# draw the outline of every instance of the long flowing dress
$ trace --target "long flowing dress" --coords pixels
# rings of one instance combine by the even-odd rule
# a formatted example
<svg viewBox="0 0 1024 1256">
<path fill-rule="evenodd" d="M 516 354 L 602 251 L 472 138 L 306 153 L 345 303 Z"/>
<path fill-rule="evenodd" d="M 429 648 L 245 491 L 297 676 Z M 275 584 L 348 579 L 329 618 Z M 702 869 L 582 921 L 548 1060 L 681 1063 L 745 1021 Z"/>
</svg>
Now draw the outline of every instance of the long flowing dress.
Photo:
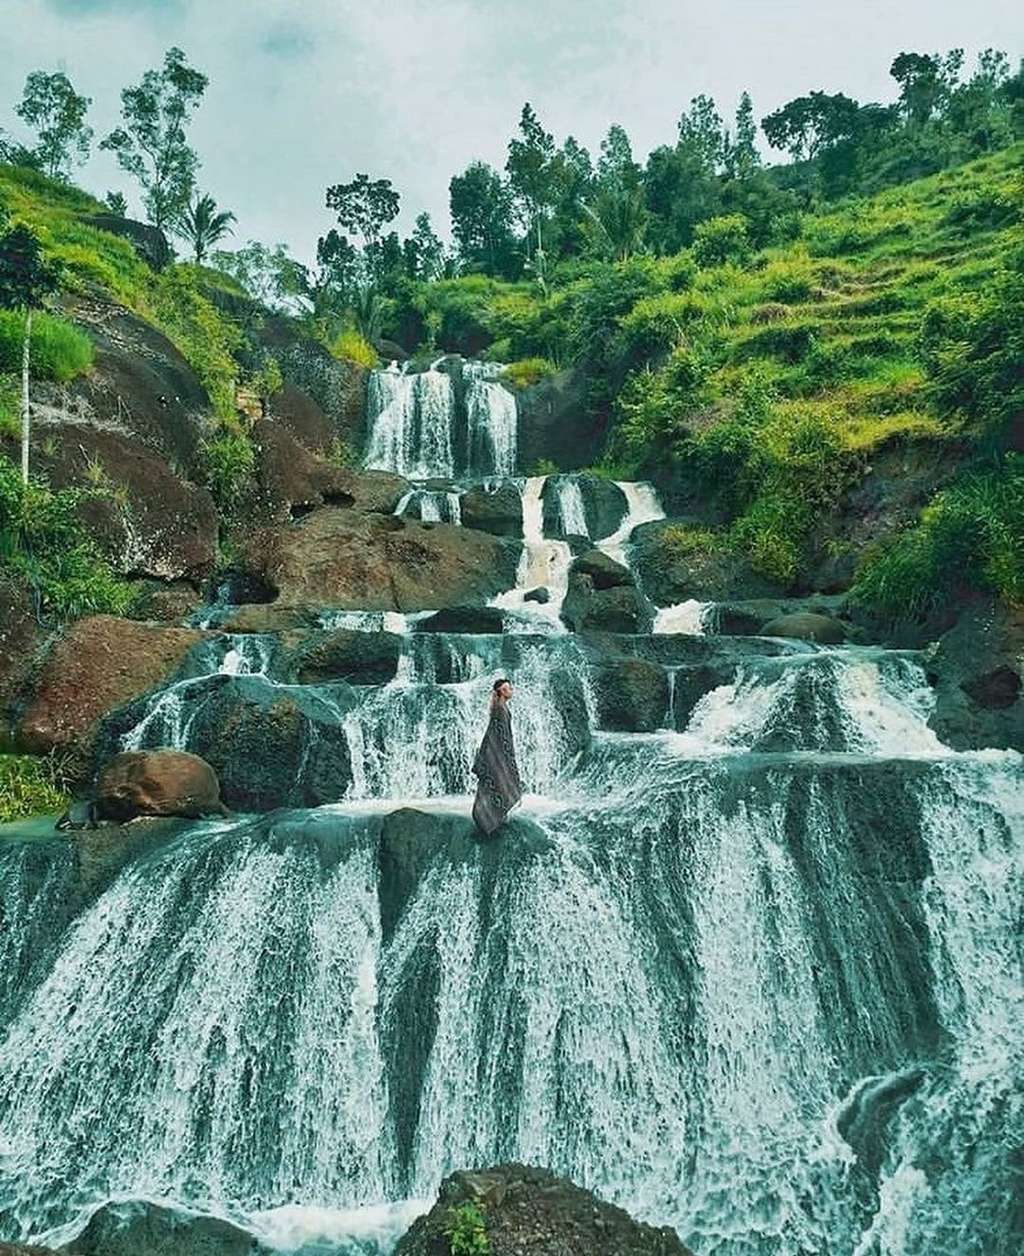
<svg viewBox="0 0 1024 1256">
<path fill-rule="evenodd" d="M 485 834 L 490 835 L 503 823 L 508 813 L 520 800 L 523 792 L 515 755 L 510 714 L 506 703 L 500 702 L 493 706 L 486 732 L 474 760 L 472 770 L 479 780 L 472 813 L 475 824 Z"/>
</svg>

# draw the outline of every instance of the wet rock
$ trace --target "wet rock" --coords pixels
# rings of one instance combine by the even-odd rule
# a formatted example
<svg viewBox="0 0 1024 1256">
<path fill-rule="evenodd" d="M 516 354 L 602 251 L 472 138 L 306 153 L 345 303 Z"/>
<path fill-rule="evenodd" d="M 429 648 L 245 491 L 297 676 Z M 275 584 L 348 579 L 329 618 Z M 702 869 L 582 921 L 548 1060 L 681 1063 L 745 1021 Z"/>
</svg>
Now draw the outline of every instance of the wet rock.
<svg viewBox="0 0 1024 1256">
<path fill-rule="evenodd" d="M 762 626 L 761 635 L 784 637 L 817 642 L 823 644 L 840 644 L 846 639 L 847 633 L 843 624 L 831 617 L 810 612 L 796 612 L 771 620 Z"/>
<path fill-rule="evenodd" d="M 443 524 L 430 524 L 336 508 L 320 508 L 297 523 L 259 530 L 242 551 L 238 568 L 265 584 L 283 603 L 352 609 L 413 611 L 484 602 L 513 583 L 520 547 L 476 530 Z"/>
<path fill-rule="evenodd" d="M 33 694 L 19 720 L 16 734 L 28 749 L 37 754 L 66 749 L 81 757 L 89 752 L 102 716 L 168 679 L 179 669 L 189 649 L 205 635 L 193 629 L 141 623 L 110 616 L 96 616 L 77 621 L 58 637 L 44 659 L 33 685 Z"/>
<path fill-rule="evenodd" d="M 658 606 L 668 606 L 691 599 L 702 601 L 744 600 L 782 597 L 786 591 L 783 587 L 755 573 L 744 557 L 720 547 L 704 548 L 691 542 L 695 520 L 677 518 L 656 521 L 639 526 L 633 533 L 631 561 L 643 592 Z"/>
<path fill-rule="evenodd" d="M 230 608 L 216 616 L 217 627 L 226 632 L 238 634 L 265 634 L 318 627 L 318 613 L 310 606 L 293 606 L 277 602 L 244 604 Z"/>
<path fill-rule="evenodd" d="M 480 607 L 464 606 L 444 609 L 416 623 L 414 628 L 415 632 L 427 632 L 460 634 L 500 634 L 503 630 L 503 612 L 498 608 L 486 606 Z"/>
<path fill-rule="evenodd" d="M 488 491 L 481 487 L 472 488 L 460 496 L 461 519 L 465 526 L 497 535 L 521 539 L 523 526 L 522 500 L 519 492 L 514 485 L 506 482 L 494 491 Z"/>
<path fill-rule="evenodd" d="M 593 672 L 593 689 L 597 705 L 600 726 L 605 729 L 628 732 L 649 732 L 668 726 L 670 721 L 668 676 L 663 668 L 647 660 L 632 658 L 622 658 L 607 663 Z"/>
<path fill-rule="evenodd" d="M 942 636 L 932 654 L 929 666 L 935 681 L 935 706 L 929 723 L 943 742 L 959 750 L 989 747 L 1024 749 L 1024 611 L 985 601 L 966 608 L 955 626 Z"/>
<path fill-rule="evenodd" d="M 551 476 L 545 483 L 542 495 L 545 536 L 568 538 L 561 514 L 559 489 L 564 484 L 571 483 L 578 487 L 588 538 L 601 539 L 616 531 L 626 514 L 628 507 L 625 495 L 616 483 L 604 477 L 585 472 L 570 476 Z"/>
<path fill-rule="evenodd" d="M 297 517 L 325 504 L 354 506 L 356 497 L 350 492 L 353 476 L 309 452 L 286 427 L 272 420 L 262 419 L 253 424 L 251 435 L 255 456 L 255 469 L 252 488 L 243 501 L 241 516 L 246 524 L 283 522 Z"/>
<path fill-rule="evenodd" d="M 590 575 L 580 572 L 570 574 L 568 589 L 561 611 L 563 621 L 574 632 L 594 631 L 616 633 L 635 633 L 649 630 L 652 618 L 651 611 L 636 588 L 630 584 L 598 589 Z"/>
<path fill-rule="evenodd" d="M 635 1221 L 625 1211 L 598 1199 L 595 1195 L 548 1171 L 517 1164 L 504 1164 L 493 1168 L 456 1172 L 443 1181 L 435 1207 L 414 1223 L 395 1249 L 395 1256 L 448 1256 L 450 1246 L 445 1232 L 454 1208 L 473 1203 L 483 1215 L 489 1256 L 637 1256 L 688 1256 L 687 1250 L 669 1227 L 654 1228 Z"/>
<path fill-rule="evenodd" d="M 192 584 L 182 581 L 165 584 L 156 581 L 138 585 L 138 593 L 132 608 L 131 617 L 138 620 L 166 623 L 181 623 L 202 606 L 202 599 Z"/>
<path fill-rule="evenodd" d="M 217 512 L 210 492 L 187 481 L 171 470 L 166 459 L 135 435 L 63 419 L 58 423 L 38 422 L 33 453 L 35 471 L 55 489 L 71 488 L 87 490 L 76 509 L 84 526 L 117 571 L 134 577 L 150 577 L 165 581 L 187 580 L 198 585 L 214 567 L 217 541 Z"/>
<path fill-rule="evenodd" d="M 586 551 L 574 560 L 570 570 L 572 574 L 586 575 L 590 578 L 595 589 L 605 589 L 635 584 L 630 571 L 601 550 L 594 548 Z"/>
<path fill-rule="evenodd" d="M 550 592 L 545 586 L 540 586 L 526 592 L 523 596 L 524 602 L 531 602 L 542 605 L 549 604 L 551 597 Z"/>
<path fill-rule="evenodd" d="M 145 751 L 126 751 L 112 758 L 100 772 L 96 786 L 95 817 L 123 822 L 138 816 L 178 816 L 192 818 L 227 813 L 221 800 L 217 775 L 209 764 L 196 755 L 174 749 L 158 749 Z"/>
<path fill-rule="evenodd" d="M 60 1249 L 61 1256 L 269 1256 L 268 1250 L 245 1231 L 229 1222 L 216 1217 L 199 1215 L 182 1208 L 172 1208 L 145 1201 L 119 1202 L 104 1205 L 94 1213 L 85 1229 L 75 1240 Z"/>
<path fill-rule="evenodd" d="M 387 632 L 365 632 L 347 629 L 337 629 L 326 634 L 306 638 L 293 654 L 288 663 L 288 671 L 297 684 L 318 685 L 337 680 L 343 680 L 353 684 L 370 685 L 385 684 L 394 678 L 402 650 L 401 636 Z"/>
<path fill-rule="evenodd" d="M 7 1243 L 0 1240 L 0 1256 L 57 1256 L 55 1249 L 17 1243 Z"/>
</svg>

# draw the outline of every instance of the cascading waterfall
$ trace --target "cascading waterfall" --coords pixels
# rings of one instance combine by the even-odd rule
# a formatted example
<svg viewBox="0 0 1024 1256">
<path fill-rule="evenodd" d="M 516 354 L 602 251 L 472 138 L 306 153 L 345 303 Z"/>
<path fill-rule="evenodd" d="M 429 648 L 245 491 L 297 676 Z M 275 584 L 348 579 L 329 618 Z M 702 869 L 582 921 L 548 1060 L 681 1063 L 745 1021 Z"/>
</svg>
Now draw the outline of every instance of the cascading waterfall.
<svg viewBox="0 0 1024 1256">
<path fill-rule="evenodd" d="M 911 652 L 714 639 L 736 659 L 730 679 L 675 708 L 713 643 L 637 636 L 619 645 L 665 661 L 670 729 L 645 735 L 601 731 L 603 700 L 618 674 L 595 644 L 564 632 L 559 616 L 572 556 L 568 543 L 544 536 L 544 476 L 522 480 L 523 550 L 502 633 L 438 634 L 420 613 L 309 610 L 309 623 L 392 648 L 393 678 L 383 683 L 297 683 L 290 636 L 215 634 L 198 643 L 173 681 L 122 710 L 108 727 L 113 749 L 170 745 L 203 751 L 250 708 L 301 728 L 293 808 L 185 825 L 157 843 L 0 834 L 0 1239 L 67 1242 L 104 1200 L 151 1199 L 231 1218 L 282 1252 L 385 1256 L 451 1169 L 513 1159 L 549 1165 L 648 1220 L 674 1225 L 697 1256 L 1016 1256 L 1024 1247 L 1019 1191 L 1024 1125 L 1024 989 L 1019 932 L 1024 913 L 1024 770 L 1013 752 L 952 753 L 928 727 L 932 695 L 921 658 Z M 373 373 L 369 463 L 424 479 L 515 472 L 514 429 L 494 367 L 467 367 L 463 434 L 447 374 Z M 471 764 L 495 676 L 514 677 L 513 721 L 527 797 L 499 839 L 480 844 L 470 836 Z M 622 483 L 628 512 L 600 549 L 628 565 L 633 529 L 663 515 L 652 486 Z M 577 480 L 556 481 L 561 533 L 588 534 Z M 397 511 L 442 518 L 454 490 L 418 484 Z M 661 611 L 660 629 L 696 633 L 704 610 L 697 602 Z"/>
<path fill-rule="evenodd" d="M 509 477 L 516 475 L 518 439 L 518 412 L 515 398 L 511 391 L 497 381 L 504 369 L 502 365 L 494 363 L 466 362 L 463 366 L 463 378 L 466 384 L 467 441 L 469 468 L 476 474 Z"/>
<path fill-rule="evenodd" d="M 443 522 L 458 525 L 461 521 L 461 511 L 460 496 L 458 492 L 446 490 L 416 489 L 403 494 L 395 509 L 395 514 L 401 516 L 411 516 L 426 522 Z"/>
</svg>

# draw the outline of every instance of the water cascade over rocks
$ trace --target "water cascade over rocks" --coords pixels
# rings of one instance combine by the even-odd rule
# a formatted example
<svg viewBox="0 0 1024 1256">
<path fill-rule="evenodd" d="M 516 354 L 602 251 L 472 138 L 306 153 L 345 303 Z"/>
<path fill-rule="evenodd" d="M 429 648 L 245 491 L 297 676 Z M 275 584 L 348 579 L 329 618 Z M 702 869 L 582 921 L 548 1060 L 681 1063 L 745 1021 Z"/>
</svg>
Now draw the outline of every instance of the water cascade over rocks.
<svg viewBox="0 0 1024 1256">
<path fill-rule="evenodd" d="M 1020 1196 L 1024 998 L 1019 928 L 1024 915 L 1024 770 L 1013 751 L 951 752 L 929 728 L 932 699 L 924 658 L 912 652 L 678 633 L 576 637 L 559 621 L 576 535 L 628 563 L 631 528 L 661 515 L 650 486 L 622 484 L 622 517 L 596 537 L 585 494 L 512 475 L 523 500 L 523 550 L 516 582 L 469 632 L 436 631 L 431 612 L 310 612 L 303 632 L 208 635 L 173 682 L 116 712 L 104 728 L 109 750 L 172 745 L 209 757 L 237 814 L 103 847 L 10 826 L 0 834 L 0 1239 L 64 1243 L 107 1201 L 146 1200 L 226 1218 L 280 1252 L 388 1253 L 452 1169 L 515 1160 L 548 1166 L 652 1223 L 672 1225 L 697 1256 L 1009 1256 L 1024 1249 Z M 514 399 L 491 371 L 373 374 L 370 463 L 460 488 L 514 472 Z M 470 767 L 494 676 L 514 677 L 513 719 L 527 798 L 495 840 L 477 842 L 469 824 Z M 560 529 L 545 527 L 545 500 L 557 500 Z"/>
</svg>

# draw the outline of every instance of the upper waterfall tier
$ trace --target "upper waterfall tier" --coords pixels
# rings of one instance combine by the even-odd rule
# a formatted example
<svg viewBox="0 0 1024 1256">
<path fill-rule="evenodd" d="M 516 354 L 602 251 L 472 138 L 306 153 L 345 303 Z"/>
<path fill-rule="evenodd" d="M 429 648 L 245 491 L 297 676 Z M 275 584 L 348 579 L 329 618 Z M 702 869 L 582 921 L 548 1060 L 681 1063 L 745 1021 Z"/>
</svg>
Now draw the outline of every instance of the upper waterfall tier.
<svg viewBox="0 0 1024 1256">
<path fill-rule="evenodd" d="M 367 395 L 369 436 L 365 462 L 368 468 L 394 471 L 414 479 L 448 478 L 464 475 L 511 477 L 516 471 L 518 440 L 518 415 L 515 396 L 498 380 L 504 368 L 499 364 L 442 359 L 427 371 L 412 373 L 401 370 L 393 363 L 387 369 L 370 372 Z"/>
</svg>

